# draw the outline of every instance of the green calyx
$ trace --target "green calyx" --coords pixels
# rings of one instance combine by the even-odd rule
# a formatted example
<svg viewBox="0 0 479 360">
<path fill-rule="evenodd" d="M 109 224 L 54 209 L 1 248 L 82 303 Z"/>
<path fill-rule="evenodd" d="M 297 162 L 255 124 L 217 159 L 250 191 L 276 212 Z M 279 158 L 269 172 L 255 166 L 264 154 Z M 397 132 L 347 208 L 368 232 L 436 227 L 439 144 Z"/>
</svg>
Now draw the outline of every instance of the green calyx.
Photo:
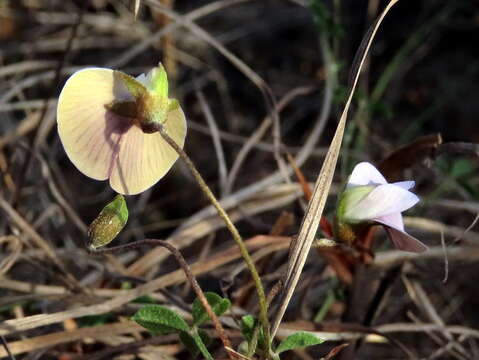
<svg viewBox="0 0 479 360">
<path fill-rule="evenodd" d="M 340 194 L 336 210 L 336 214 L 334 224 L 334 233 L 336 239 L 345 243 L 350 244 L 356 239 L 356 231 L 362 220 L 357 220 L 354 211 L 355 206 L 367 196 L 375 187 L 370 185 L 361 185 L 347 188 Z"/>
<path fill-rule="evenodd" d="M 358 222 L 354 213 L 354 207 L 370 193 L 375 187 L 371 185 L 362 185 L 360 186 L 351 187 L 345 189 L 339 197 L 336 213 L 337 219 L 341 222 L 352 224 L 358 223 Z"/>
<path fill-rule="evenodd" d="M 130 76 L 119 71 L 116 72 L 126 87 L 129 93 L 134 97 L 135 101 L 118 101 L 107 105 L 108 109 L 122 116 L 134 119 L 133 123 L 138 125 L 146 133 L 153 133 L 159 130 L 157 128 L 167 120 L 167 114 L 171 111 L 176 109 L 180 106 L 177 101 L 173 99 L 168 99 L 168 81 L 167 74 L 163 66 L 160 63 L 159 66 L 154 68 L 147 74 L 145 84 Z"/>
<path fill-rule="evenodd" d="M 156 95 L 164 98 L 168 98 L 168 83 L 167 74 L 161 62 L 158 67 L 153 68 L 148 75 L 151 80 L 150 87 L 150 91 Z"/>
<path fill-rule="evenodd" d="M 104 207 L 100 213 L 91 224 L 88 230 L 89 244 L 89 248 L 93 250 L 106 245 L 109 243 L 119 234 L 126 224 L 128 219 L 128 209 L 123 195 L 118 194 L 111 202 Z"/>
</svg>

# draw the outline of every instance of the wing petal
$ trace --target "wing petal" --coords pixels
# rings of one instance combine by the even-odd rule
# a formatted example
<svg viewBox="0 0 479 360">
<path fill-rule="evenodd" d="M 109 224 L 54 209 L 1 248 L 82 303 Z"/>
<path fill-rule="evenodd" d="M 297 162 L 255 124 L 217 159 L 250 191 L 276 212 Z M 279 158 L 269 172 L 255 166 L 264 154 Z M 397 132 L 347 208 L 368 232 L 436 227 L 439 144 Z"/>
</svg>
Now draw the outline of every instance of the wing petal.
<svg viewBox="0 0 479 360">
<path fill-rule="evenodd" d="M 392 183 L 395 185 L 401 187 L 406 190 L 409 190 L 415 186 L 415 181 L 400 181 L 402 182 L 398 182 Z"/>
<path fill-rule="evenodd" d="M 353 206 L 347 208 L 344 217 L 354 221 L 372 220 L 379 217 L 395 213 L 399 213 L 408 209 L 415 205 L 420 199 L 413 193 L 393 184 L 387 184 L 383 185 L 379 185 L 360 201 Z"/>
</svg>

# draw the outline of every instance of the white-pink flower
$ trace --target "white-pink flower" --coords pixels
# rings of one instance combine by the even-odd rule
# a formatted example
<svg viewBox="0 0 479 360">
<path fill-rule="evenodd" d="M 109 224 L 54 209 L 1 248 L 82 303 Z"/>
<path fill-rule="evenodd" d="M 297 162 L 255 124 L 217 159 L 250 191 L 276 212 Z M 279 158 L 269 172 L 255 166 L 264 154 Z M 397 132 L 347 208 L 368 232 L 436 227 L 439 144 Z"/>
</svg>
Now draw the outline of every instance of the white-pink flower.
<svg viewBox="0 0 479 360">
<path fill-rule="evenodd" d="M 405 232 L 404 225 L 401 213 L 410 208 L 419 202 L 419 198 L 413 193 L 409 191 L 416 183 L 413 181 L 405 181 L 393 183 L 388 183 L 381 173 L 371 164 L 367 162 L 363 162 L 356 165 L 349 179 L 339 205 L 340 220 L 346 223 L 353 224 L 357 224 L 365 222 L 371 222 L 383 225 L 395 247 L 401 250 L 413 252 L 422 252 L 428 249 L 422 242 Z"/>
</svg>

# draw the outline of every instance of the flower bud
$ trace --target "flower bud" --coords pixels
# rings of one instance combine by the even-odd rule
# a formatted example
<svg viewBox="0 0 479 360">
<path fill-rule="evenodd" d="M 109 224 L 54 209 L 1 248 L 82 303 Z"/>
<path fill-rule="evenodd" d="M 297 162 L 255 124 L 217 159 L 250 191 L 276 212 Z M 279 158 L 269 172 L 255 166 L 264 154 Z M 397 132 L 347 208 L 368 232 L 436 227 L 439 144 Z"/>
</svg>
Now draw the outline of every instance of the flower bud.
<svg viewBox="0 0 479 360">
<path fill-rule="evenodd" d="M 97 217 L 91 224 L 88 230 L 89 244 L 89 249 L 93 250 L 106 245 L 112 241 L 120 232 L 126 224 L 128 219 L 128 209 L 124 197 L 120 194 L 118 194 L 113 201 L 106 205 Z"/>
</svg>

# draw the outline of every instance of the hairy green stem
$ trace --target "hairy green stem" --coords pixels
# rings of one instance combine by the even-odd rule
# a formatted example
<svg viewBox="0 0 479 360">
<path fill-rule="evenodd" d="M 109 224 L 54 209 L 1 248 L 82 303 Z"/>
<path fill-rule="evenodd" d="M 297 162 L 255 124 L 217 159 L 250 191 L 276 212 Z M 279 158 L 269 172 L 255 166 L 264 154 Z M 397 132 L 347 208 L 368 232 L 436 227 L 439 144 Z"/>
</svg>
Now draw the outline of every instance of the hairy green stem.
<svg viewBox="0 0 479 360">
<path fill-rule="evenodd" d="M 97 254 L 115 253 L 116 252 L 123 251 L 145 245 L 161 246 L 171 252 L 185 273 L 188 280 L 208 315 L 211 319 L 218 334 L 230 359 L 233 359 L 229 350 L 231 347 L 231 343 L 220 321 L 209 304 L 203 291 L 199 285 L 188 264 L 179 250 L 169 243 L 165 241 L 157 239 L 146 239 L 142 240 L 139 240 L 132 243 L 106 248 L 93 248 L 91 247 L 87 248 L 90 253 Z"/>
<path fill-rule="evenodd" d="M 262 325 L 268 347 L 271 343 L 270 334 L 270 329 L 268 317 L 268 306 L 263 286 L 259 274 L 238 230 L 225 211 L 208 186 L 190 158 L 186 153 L 166 132 L 163 126 L 158 126 L 158 130 L 164 139 L 178 154 L 187 166 L 203 192 L 217 211 L 219 216 L 223 219 L 228 229 L 239 248 L 242 256 L 250 272 L 254 282 L 259 300 L 260 311 L 259 315 L 259 319 Z"/>
</svg>

